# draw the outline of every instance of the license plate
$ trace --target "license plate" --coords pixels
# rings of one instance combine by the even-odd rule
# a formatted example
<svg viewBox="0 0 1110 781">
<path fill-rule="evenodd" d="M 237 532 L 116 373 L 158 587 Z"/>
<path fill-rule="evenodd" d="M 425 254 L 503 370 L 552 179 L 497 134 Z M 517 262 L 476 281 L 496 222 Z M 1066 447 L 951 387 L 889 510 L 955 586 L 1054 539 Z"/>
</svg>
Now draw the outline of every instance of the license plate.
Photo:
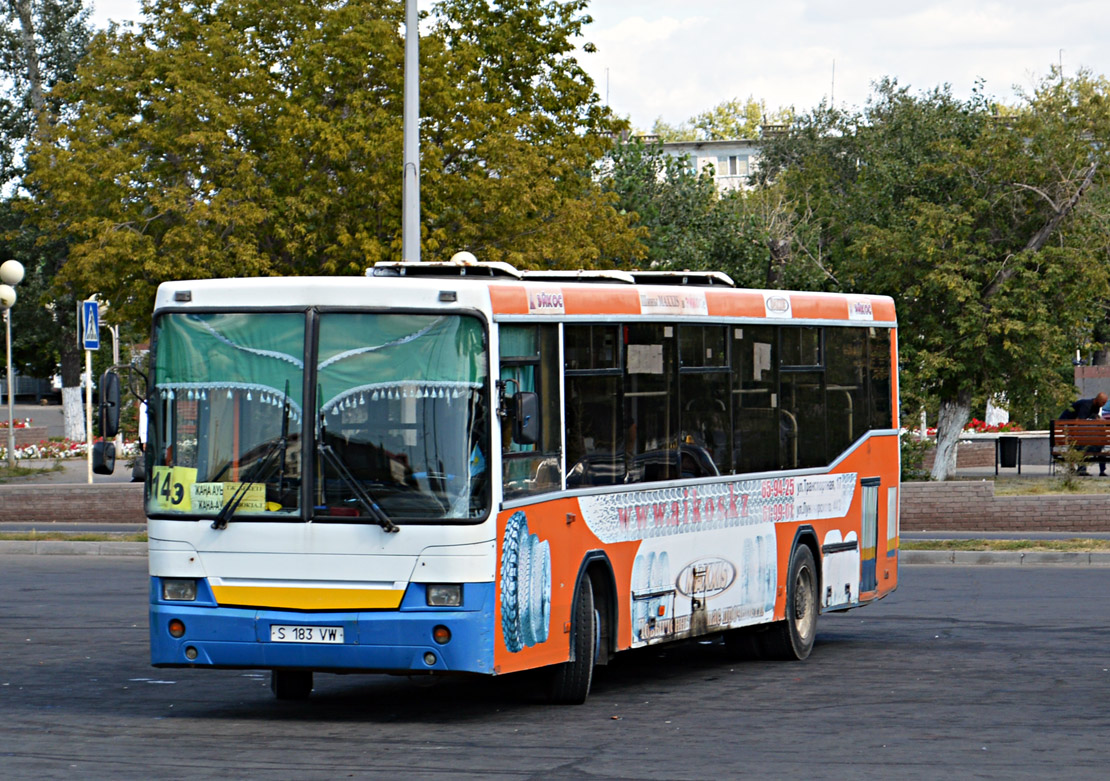
<svg viewBox="0 0 1110 781">
<path fill-rule="evenodd" d="M 289 625 L 271 625 L 270 642 L 326 643 L 331 644 L 342 644 L 344 640 L 344 627 Z"/>
</svg>

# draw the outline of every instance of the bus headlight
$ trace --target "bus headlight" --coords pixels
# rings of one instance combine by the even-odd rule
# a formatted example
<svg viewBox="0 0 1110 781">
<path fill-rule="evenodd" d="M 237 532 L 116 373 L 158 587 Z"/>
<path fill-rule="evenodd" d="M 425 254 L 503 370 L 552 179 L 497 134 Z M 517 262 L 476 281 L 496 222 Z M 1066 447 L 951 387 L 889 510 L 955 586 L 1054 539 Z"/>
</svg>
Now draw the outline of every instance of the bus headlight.
<svg viewBox="0 0 1110 781">
<path fill-rule="evenodd" d="M 195 579 L 166 578 L 162 580 L 162 599 L 169 601 L 195 601 L 197 594 L 197 583 Z"/>
<path fill-rule="evenodd" d="M 457 607 L 461 605 L 462 601 L 462 584 L 429 584 L 426 588 L 426 605 L 436 607 Z"/>
</svg>

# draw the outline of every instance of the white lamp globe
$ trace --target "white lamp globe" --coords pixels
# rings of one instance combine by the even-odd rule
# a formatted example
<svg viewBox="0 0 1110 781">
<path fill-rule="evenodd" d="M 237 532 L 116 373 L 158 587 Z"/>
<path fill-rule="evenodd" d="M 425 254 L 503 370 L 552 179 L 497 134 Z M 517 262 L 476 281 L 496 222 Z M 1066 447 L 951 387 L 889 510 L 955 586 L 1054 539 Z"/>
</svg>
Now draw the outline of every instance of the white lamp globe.
<svg viewBox="0 0 1110 781">
<path fill-rule="evenodd" d="M 3 284 L 13 286 L 18 284 L 24 278 L 24 267 L 19 261 L 13 260 L 9 260 L 0 265 L 0 280 Z"/>
<path fill-rule="evenodd" d="M 17 296 L 14 288 L 6 284 L 0 284 L 0 309 L 7 310 L 15 304 Z"/>
</svg>

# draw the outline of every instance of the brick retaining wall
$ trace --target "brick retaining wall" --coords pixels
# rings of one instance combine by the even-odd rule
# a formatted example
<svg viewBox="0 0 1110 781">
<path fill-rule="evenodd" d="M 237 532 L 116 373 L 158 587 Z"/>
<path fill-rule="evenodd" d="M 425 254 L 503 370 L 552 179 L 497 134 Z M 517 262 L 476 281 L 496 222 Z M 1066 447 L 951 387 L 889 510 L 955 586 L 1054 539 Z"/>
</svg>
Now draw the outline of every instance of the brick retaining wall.
<svg viewBox="0 0 1110 781">
<path fill-rule="evenodd" d="M 915 482 L 902 484 L 901 515 L 901 529 L 907 531 L 1058 531 L 1082 533 L 1110 531 L 1110 494 L 1086 494 L 1011 496 L 994 496 L 994 482 L 988 481 L 971 482 L 952 481 L 948 482 Z"/>
<path fill-rule="evenodd" d="M 995 497 L 993 481 L 953 482 L 912 482 L 903 484 L 901 494 L 901 529 L 908 531 L 1027 531 L 1110 532 L 1110 494 L 1080 494 Z M 142 501 L 142 483 L 106 483 L 97 485 L 67 484 L 32 484 L 0 485 L 0 522 L 50 523 L 56 522 L 121 523 L 145 523 Z"/>
<path fill-rule="evenodd" d="M 25 427 L 18 427 L 14 429 L 15 448 L 22 448 L 29 444 L 35 444 L 47 439 L 47 428 L 43 426 L 29 426 Z M 6 425 L 0 429 L 0 445 L 6 448 L 8 432 Z"/>
<path fill-rule="evenodd" d="M 957 443 L 957 468 L 982 468 L 993 467 L 995 463 L 995 447 L 994 440 L 973 442 L 965 441 Z M 923 461 L 922 468 L 926 470 L 931 470 L 934 464 L 936 452 L 935 448 L 931 448 L 925 454 Z"/>
<path fill-rule="evenodd" d="M 44 484 L 23 483 L 12 485 L 0 485 L 0 522 L 43 523 L 61 522 L 116 523 L 146 523 L 142 499 L 144 486 L 140 483 L 66 484 Z"/>
</svg>

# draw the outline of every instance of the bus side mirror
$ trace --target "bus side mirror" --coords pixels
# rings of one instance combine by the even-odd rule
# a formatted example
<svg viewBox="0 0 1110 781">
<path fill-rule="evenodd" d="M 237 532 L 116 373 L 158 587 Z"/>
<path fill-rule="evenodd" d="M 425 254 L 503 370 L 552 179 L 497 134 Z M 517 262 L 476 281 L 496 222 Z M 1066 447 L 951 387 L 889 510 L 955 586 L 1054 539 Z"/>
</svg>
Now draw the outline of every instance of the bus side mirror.
<svg viewBox="0 0 1110 781">
<path fill-rule="evenodd" d="M 111 475 L 114 471 L 116 456 L 114 443 L 110 441 L 100 441 L 93 444 L 92 463 L 93 472 L 97 474 L 106 475 Z"/>
<path fill-rule="evenodd" d="M 121 394 L 119 377 L 114 371 L 108 370 L 102 376 L 100 382 L 100 395 L 99 412 L 100 432 L 102 437 L 107 440 L 115 437 L 119 431 L 120 405 Z"/>
<path fill-rule="evenodd" d="M 537 445 L 540 440 L 540 417 L 539 398 L 537 393 L 520 391 L 513 396 L 512 436 L 514 443 L 522 445 Z"/>
</svg>

